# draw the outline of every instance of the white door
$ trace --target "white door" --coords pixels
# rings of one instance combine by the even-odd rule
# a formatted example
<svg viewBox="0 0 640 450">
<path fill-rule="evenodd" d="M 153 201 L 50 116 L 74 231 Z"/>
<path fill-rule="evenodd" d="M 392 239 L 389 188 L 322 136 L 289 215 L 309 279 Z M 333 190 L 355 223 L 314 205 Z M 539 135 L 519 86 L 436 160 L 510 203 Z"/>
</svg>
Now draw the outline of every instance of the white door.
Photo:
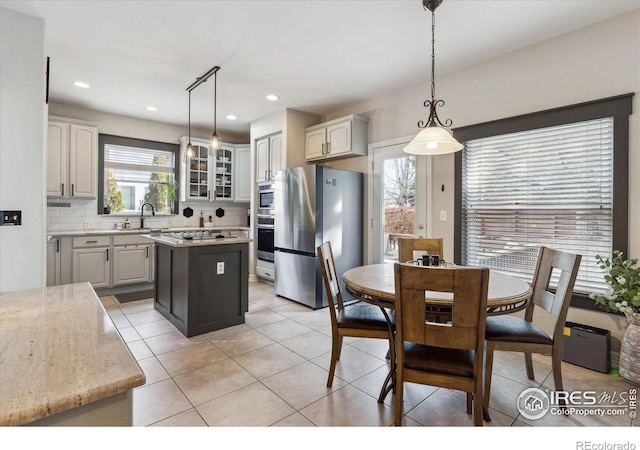
<svg viewBox="0 0 640 450">
<path fill-rule="evenodd" d="M 95 198 L 97 195 L 97 163 L 98 153 L 97 149 L 98 141 L 98 134 L 96 128 L 71 124 L 70 129 L 70 176 L 71 190 L 70 195 L 76 197 Z"/>
<path fill-rule="evenodd" d="M 326 135 L 326 130 L 327 129 L 323 128 L 318 129 L 306 132 L 306 154 L 305 156 L 306 160 L 316 159 L 321 158 L 325 155 Z"/>
<path fill-rule="evenodd" d="M 46 154 L 47 156 L 47 195 L 52 197 L 59 196 L 70 195 L 70 187 L 67 179 L 68 163 L 69 129 L 69 125 L 65 123 L 52 121 L 48 123 L 47 150 Z"/>
<path fill-rule="evenodd" d="M 148 282 L 150 278 L 150 264 L 151 252 L 150 245 L 136 245 L 132 246 L 114 247 L 113 285 L 120 285 L 134 283 Z"/>
<path fill-rule="evenodd" d="M 333 156 L 351 152 L 351 144 L 352 142 L 351 135 L 352 121 L 348 121 L 327 127 L 327 154 Z"/>
<path fill-rule="evenodd" d="M 72 283 L 90 282 L 94 288 L 110 287 L 110 270 L 111 266 L 109 260 L 109 248 L 98 247 L 96 248 L 86 248 L 73 250 L 72 272 Z"/>
<path fill-rule="evenodd" d="M 269 147 L 269 164 L 270 162 L 268 180 L 272 182 L 275 178 L 276 172 L 280 170 L 285 168 L 282 159 L 282 134 L 278 134 L 270 138 Z"/>
<path fill-rule="evenodd" d="M 403 152 L 403 148 L 409 143 L 412 137 L 406 137 L 374 144 L 369 155 L 372 165 L 370 176 L 369 209 L 372 213 L 369 240 L 369 247 L 372 251 L 369 260 L 373 263 L 397 261 L 397 238 L 403 235 L 409 235 L 429 237 L 430 219 L 427 207 L 430 199 L 430 176 L 431 164 L 430 157 L 411 155 Z"/>
<path fill-rule="evenodd" d="M 269 160 L 269 139 L 268 138 L 256 141 L 256 182 L 262 182 L 268 180 Z"/>
</svg>

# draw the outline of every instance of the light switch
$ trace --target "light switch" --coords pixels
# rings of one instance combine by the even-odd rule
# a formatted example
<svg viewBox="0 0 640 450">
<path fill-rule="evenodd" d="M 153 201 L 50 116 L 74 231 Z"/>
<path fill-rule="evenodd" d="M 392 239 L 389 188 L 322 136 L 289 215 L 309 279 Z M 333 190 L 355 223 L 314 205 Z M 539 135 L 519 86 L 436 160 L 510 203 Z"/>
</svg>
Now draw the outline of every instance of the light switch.
<svg viewBox="0 0 640 450">
<path fill-rule="evenodd" d="M 441 210 L 440 213 L 440 221 L 444 221 L 443 222 L 447 220 L 447 217 L 446 210 Z"/>
<path fill-rule="evenodd" d="M 217 274 L 224 274 L 224 262 L 217 262 Z"/>
</svg>

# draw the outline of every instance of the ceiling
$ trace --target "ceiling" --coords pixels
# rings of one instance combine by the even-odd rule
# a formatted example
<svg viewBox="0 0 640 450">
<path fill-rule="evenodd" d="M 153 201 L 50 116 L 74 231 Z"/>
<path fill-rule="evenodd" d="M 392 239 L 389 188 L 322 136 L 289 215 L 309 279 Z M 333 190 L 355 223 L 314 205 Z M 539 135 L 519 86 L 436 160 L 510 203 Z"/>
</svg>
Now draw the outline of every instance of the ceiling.
<svg viewBox="0 0 640 450">
<path fill-rule="evenodd" d="M 188 126 L 188 87 L 214 66 L 221 66 L 217 76 L 217 127 L 219 132 L 248 133 L 250 123 L 288 107 L 323 115 L 357 102 L 423 83 L 426 99 L 430 94 L 431 13 L 424 10 L 420 0 L 188 1 L 57 1 L 0 0 L 1 7 L 44 19 L 46 56 L 50 56 L 50 101 L 150 120 Z M 505 1 L 447 0 L 436 10 L 436 79 L 446 73 L 538 43 L 640 7 L 640 0 Z M 191 126 L 213 128 L 213 77 L 191 92 Z M 72 84 L 79 80 L 92 85 L 90 89 L 79 89 Z M 265 95 L 272 93 L 281 97 L 276 103 L 265 100 Z M 235 122 L 226 118 L 229 113 L 238 116 Z M 147 105 L 159 108 L 156 112 L 146 111 Z"/>
</svg>

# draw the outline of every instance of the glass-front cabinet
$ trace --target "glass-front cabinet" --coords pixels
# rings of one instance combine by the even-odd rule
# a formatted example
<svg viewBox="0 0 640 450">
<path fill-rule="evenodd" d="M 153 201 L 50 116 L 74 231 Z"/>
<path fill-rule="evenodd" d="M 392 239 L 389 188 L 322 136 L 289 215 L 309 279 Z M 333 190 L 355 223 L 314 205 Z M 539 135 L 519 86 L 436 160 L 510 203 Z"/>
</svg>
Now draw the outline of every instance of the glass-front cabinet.
<svg viewBox="0 0 640 450">
<path fill-rule="evenodd" d="M 234 173 L 233 169 L 234 157 L 234 149 L 223 144 L 215 153 L 214 157 L 215 163 L 215 185 L 215 200 L 233 200 L 233 181 Z"/>
<path fill-rule="evenodd" d="M 180 197 L 182 201 L 235 201 L 234 180 L 236 172 L 234 168 L 234 144 L 222 144 L 218 150 L 212 153 L 210 151 L 210 141 L 192 138 L 191 141 L 195 156 L 188 156 L 185 149 L 189 141 L 188 137 L 180 137 L 181 147 L 181 158 L 183 170 L 182 181 L 183 191 Z"/>
</svg>

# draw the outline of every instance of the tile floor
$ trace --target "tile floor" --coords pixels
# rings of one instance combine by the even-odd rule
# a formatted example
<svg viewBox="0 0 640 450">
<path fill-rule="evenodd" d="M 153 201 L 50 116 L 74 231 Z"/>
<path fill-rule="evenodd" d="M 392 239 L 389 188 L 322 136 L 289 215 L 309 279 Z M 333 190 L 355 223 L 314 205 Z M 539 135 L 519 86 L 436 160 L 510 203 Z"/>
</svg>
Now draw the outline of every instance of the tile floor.
<svg viewBox="0 0 640 450">
<path fill-rule="evenodd" d="M 332 388 L 326 387 L 331 345 L 330 321 L 328 309 L 314 310 L 274 295 L 272 284 L 251 282 L 249 292 L 249 310 L 244 324 L 187 339 L 153 308 L 153 299 L 122 303 L 110 296 L 100 298 L 116 326 L 146 375 L 146 384 L 136 389 L 134 395 L 134 425 L 141 427 L 197 426 L 223 427 L 234 426 L 257 427 L 387 427 L 393 423 L 393 396 L 389 395 L 383 405 L 376 402 L 380 387 L 388 371 L 386 341 L 366 339 L 346 339 Z M 519 415 L 515 406 L 518 395 L 529 386 L 553 386 L 549 357 L 537 356 L 534 361 L 535 381 L 526 379 L 523 357 L 519 354 L 496 352 L 490 414 L 493 420 L 485 425 L 490 427 L 567 426 L 637 426 L 628 415 L 622 417 L 574 416 L 567 417 L 547 415 L 540 420 L 529 420 Z M 405 409 L 404 424 L 408 426 L 472 426 L 472 417 L 465 412 L 465 395 L 460 392 L 408 383 L 405 387 Z M 564 363 L 563 371 L 565 390 L 627 391 L 633 387 L 621 378 L 603 374 Z"/>
</svg>

